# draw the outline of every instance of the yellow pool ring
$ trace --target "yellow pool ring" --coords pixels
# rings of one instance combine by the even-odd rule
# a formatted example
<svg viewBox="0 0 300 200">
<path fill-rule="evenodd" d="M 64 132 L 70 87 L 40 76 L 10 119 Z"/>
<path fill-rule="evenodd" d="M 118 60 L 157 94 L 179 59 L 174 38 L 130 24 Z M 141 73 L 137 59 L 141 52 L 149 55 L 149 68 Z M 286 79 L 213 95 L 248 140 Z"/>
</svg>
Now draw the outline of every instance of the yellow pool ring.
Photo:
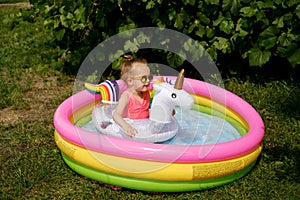
<svg viewBox="0 0 300 200">
<path fill-rule="evenodd" d="M 170 180 L 179 181 L 198 180 L 202 180 L 225 176 L 226 175 L 232 174 L 244 169 L 255 161 L 259 155 L 262 149 L 261 145 L 258 146 L 250 152 L 240 157 L 217 162 L 195 163 L 168 163 L 147 161 L 115 156 L 89 150 L 78 146 L 68 142 L 55 131 L 55 140 L 57 145 L 64 154 L 82 164 L 101 171 L 113 174 L 124 176 L 147 179 L 158 180 Z"/>
</svg>

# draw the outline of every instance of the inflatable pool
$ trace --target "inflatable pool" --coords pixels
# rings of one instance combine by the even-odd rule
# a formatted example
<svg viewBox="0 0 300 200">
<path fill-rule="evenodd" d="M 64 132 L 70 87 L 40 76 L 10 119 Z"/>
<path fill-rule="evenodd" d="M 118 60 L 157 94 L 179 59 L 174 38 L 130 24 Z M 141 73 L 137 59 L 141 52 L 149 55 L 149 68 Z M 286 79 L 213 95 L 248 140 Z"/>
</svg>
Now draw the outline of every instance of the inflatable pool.
<svg viewBox="0 0 300 200">
<path fill-rule="evenodd" d="M 161 192 L 177 192 L 199 190 L 219 186 L 233 181 L 243 176 L 251 170 L 260 154 L 262 148 L 261 144 L 264 134 L 264 125 L 262 119 L 252 106 L 234 94 L 219 87 L 201 81 L 185 78 L 183 89 L 193 97 L 194 103 L 191 112 L 197 115 L 204 114 L 210 116 L 211 124 L 205 134 L 201 129 L 195 129 L 191 132 L 186 132 L 180 118 L 190 115 L 181 114 L 181 109 L 177 108 L 175 116 L 179 123 L 179 134 L 191 136 L 188 142 L 181 140 L 177 136 L 165 142 L 154 143 L 152 142 L 138 141 L 128 138 L 118 137 L 102 134 L 95 129 L 95 131 L 84 128 L 92 121 L 92 112 L 102 101 L 114 97 L 108 97 L 103 91 L 89 92 L 92 90 L 83 90 L 66 99 L 57 109 L 54 116 L 55 140 L 62 153 L 63 158 L 69 167 L 78 173 L 94 180 L 118 186 L 139 190 Z M 234 139 L 223 141 L 218 140 L 219 131 L 223 129 L 223 125 L 218 129 L 212 129 L 213 123 L 221 119 L 230 124 L 239 135 Z M 213 136 L 218 139 L 207 142 L 201 141 L 197 143 L 195 138 L 201 134 Z M 194 124 L 190 123 L 185 126 L 201 126 L 205 121 L 200 120 Z M 176 77 L 168 76 L 163 78 L 169 82 L 175 81 Z M 154 89 L 151 83 L 150 90 Z M 159 80 L 162 77 L 154 77 Z M 115 81 L 121 85 L 121 81 Z"/>
</svg>

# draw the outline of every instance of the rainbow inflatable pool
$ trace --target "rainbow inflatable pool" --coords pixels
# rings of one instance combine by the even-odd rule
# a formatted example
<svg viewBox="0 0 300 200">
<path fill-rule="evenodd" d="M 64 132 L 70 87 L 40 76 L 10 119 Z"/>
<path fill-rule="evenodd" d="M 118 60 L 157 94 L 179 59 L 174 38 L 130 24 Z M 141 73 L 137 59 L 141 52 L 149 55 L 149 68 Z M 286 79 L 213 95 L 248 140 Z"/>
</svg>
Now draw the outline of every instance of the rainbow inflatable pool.
<svg viewBox="0 0 300 200">
<path fill-rule="evenodd" d="M 255 164 L 257 159 L 261 152 L 264 133 L 264 125 L 262 119 L 252 106 L 234 94 L 219 87 L 197 80 L 185 78 L 183 89 L 192 95 L 194 100 L 193 112 L 206 114 L 215 118 L 223 119 L 233 127 L 239 133 L 239 137 L 233 140 L 198 144 L 191 143 L 181 144 L 169 142 L 163 143 L 149 143 L 105 135 L 83 128 L 84 125 L 90 122 L 93 109 L 102 99 L 102 95 L 85 90 L 77 93 L 65 100 L 57 109 L 54 116 L 55 136 L 56 143 L 62 153 L 63 158 L 69 167 L 78 173 L 91 179 L 105 183 L 132 189 L 159 192 L 178 192 L 199 190 L 219 186 L 233 181 L 247 174 Z M 202 134 L 200 130 L 195 130 L 197 135 Z M 176 77 L 165 77 L 173 81 Z"/>
</svg>

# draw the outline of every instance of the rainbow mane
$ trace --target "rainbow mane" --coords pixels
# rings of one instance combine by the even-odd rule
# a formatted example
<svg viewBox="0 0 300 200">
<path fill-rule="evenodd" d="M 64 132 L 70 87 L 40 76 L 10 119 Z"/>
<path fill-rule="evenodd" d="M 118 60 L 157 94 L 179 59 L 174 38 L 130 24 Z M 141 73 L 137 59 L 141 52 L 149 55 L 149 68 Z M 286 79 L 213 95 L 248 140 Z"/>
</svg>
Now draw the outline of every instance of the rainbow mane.
<svg viewBox="0 0 300 200">
<path fill-rule="evenodd" d="M 96 94 L 101 94 L 103 103 L 115 104 L 118 102 L 119 98 L 119 87 L 116 81 L 114 80 L 107 80 L 97 85 L 92 84 L 88 83 L 85 83 L 85 88 L 89 91 Z"/>
</svg>

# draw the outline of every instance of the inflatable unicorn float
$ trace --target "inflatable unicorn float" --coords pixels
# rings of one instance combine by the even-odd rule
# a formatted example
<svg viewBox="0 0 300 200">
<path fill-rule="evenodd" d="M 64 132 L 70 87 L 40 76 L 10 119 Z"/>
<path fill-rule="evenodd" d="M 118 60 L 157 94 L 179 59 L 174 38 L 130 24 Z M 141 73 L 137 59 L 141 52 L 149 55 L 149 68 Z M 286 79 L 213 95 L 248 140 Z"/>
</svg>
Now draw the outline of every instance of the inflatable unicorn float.
<svg viewBox="0 0 300 200">
<path fill-rule="evenodd" d="M 154 94 L 150 109 L 150 115 L 149 119 L 144 119 L 134 120 L 127 118 L 124 119 L 132 126 L 136 128 L 137 134 L 132 138 L 133 140 L 149 142 L 162 142 L 170 139 L 175 136 L 178 131 L 179 127 L 177 120 L 173 115 L 173 110 L 177 105 L 183 109 L 191 109 L 194 103 L 193 97 L 182 88 L 184 80 L 184 69 L 179 74 L 175 82 L 171 80 L 166 81 L 164 80 L 156 81 L 157 83 L 152 84 L 148 87 L 153 87 Z M 97 92 L 102 95 L 102 101 L 93 109 L 92 116 L 92 120 L 96 128 L 100 133 L 117 137 L 130 139 L 129 138 L 118 124 L 113 119 L 113 113 L 116 107 L 120 93 L 124 91 L 125 83 L 120 80 L 116 81 L 112 80 L 107 80 L 96 86 L 86 83 L 86 88 L 90 91 Z"/>
</svg>

